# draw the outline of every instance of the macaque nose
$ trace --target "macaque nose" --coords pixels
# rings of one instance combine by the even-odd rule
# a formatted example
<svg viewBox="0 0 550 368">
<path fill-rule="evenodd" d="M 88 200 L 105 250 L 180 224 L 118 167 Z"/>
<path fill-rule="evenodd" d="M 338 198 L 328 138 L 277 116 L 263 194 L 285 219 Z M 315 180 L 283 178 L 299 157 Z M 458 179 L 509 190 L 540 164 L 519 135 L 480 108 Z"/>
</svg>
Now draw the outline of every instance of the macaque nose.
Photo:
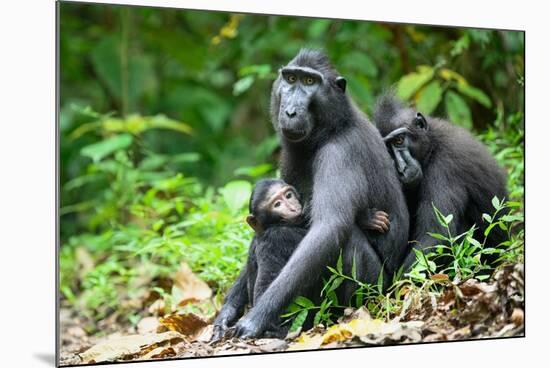
<svg viewBox="0 0 550 368">
<path fill-rule="evenodd" d="M 302 207 L 298 204 L 294 205 L 290 205 L 289 208 L 291 212 L 296 213 L 300 213 L 302 211 Z"/>
<path fill-rule="evenodd" d="M 296 116 L 296 109 L 294 108 L 289 108 L 285 110 L 286 115 L 290 118 L 292 118 Z"/>
</svg>

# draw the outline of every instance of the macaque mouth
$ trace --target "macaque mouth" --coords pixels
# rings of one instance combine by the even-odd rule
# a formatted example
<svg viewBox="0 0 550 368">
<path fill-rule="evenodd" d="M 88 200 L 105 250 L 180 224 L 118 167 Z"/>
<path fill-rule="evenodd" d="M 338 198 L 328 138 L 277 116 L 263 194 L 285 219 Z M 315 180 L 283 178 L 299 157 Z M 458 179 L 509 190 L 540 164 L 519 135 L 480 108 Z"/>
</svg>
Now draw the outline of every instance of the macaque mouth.
<svg viewBox="0 0 550 368">
<path fill-rule="evenodd" d="M 304 218 L 301 213 L 301 210 L 298 215 L 295 216 L 284 220 L 284 223 L 291 225 L 299 225 L 303 223 L 304 222 Z"/>
<path fill-rule="evenodd" d="M 307 134 L 306 130 L 296 129 L 298 130 L 292 129 L 282 129 L 282 133 L 285 138 L 290 141 L 294 142 L 298 142 L 306 138 Z"/>
</svg>

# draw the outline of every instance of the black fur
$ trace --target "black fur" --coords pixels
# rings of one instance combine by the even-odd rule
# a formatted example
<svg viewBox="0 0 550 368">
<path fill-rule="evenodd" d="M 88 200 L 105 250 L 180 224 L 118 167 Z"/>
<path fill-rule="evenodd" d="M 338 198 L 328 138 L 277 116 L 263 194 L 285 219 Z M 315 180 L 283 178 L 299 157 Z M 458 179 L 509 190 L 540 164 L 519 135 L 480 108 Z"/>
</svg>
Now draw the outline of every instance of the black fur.
<svg viewBox="0 0 550 368">
<path fill-rule="evenodd" d="M 255 217 L 262 230 L 255 233 L 249 248 L 249 253 L 246 265 L 227 295 L 222 309 L 214 322 L 214 340 L 222 337 L 227 329 L 243 314 L 246 304 L 253 306 L 277 276 L 307 232 L 303 222 L 299 220 L 293 224 L 285 223 L 281 217 L 274 214 L 262 207 L 271 188 L 275 185 L 287 185 L 282 179 L 265 179 L 259 181 L 255 186 L 249 202 L 249 213 Z M 264 334 L 269 337 L 283 338 L 286 334 L 286 327 L 281 326 L 281 319 L 273 319 Z"/>
<path fill-rule="evenodd" d="M 286 67 L 312 69 L 322 74 L 323 82 L 307 102 L 283 91 L 286 82 L 280 76 L 273 84 L 271 109 L 273 124 L 281 139 L 282 152 L 281 169 L 283 180 L 294 186 L 301 195 L 310 229 L 279 274 L 245 317 L 237 323 L 235 331 L 238 336 L 249 337 L 261 335 L 296 296 L 311 293 L 319 293 L 322 287 L 321 277 L 328 265 L 334 265 L 342 251 L 345 273 L 350 274 L 354 256 L 357 263 L 357 277 L 364 281 L 374 283 L 384 268 L 386 285 L 390 280 L 391 276 L 400 266 L 406 254 L 409 220 L 405 199 L 390 156 L 387 151 L 379 132 L 357 108 L 341 87 L 344 83 L 337 81 L 339 75 L 322 52 L 303 49 Z M 387 234 L 363 233 L 354 221 L 358 213 L 369 208 L 376 208 L 390 214 L 391 228 Z M 291 140 L 284 134 L 283 129 L 309 132 L 307 136 L 297 142 Z M 279 110 L 283 102 L 285 107 L 294 104 L 299 114 L 287 117 Z M 353 285 L 347 284 L 341 294 L 342 302 L 348 300 L 353 291 Z"/>
<path fill-rule="evenodd" d="M 422 179 L 418 187 L 404 186 L 411 216 L 411 230 L 410 239 L 416 241 L 419 248 L 425 250 L 440 242 L 426 233 L 446 233 L 435 217 L 432 202 L 444 215 L 453 214 L 453 219 L 450 228 L 452 234 L 457 235 L 467 231 L 474 223 L 480 228 L 475 235 L 481 241 L 486 224 L 482 219 L 482 213 L 492 214 L 494 210 L 491 201 L 495 195 L 500 199 L 507 198 L 504 169 L 500 168 L 485 146 L 474 138 L 467 130 L 441 119 L 429 117 L 422 123 L 417 111 L 406 107 L 390 93 L 380 97 L 375 110 L 374 120 L 383 137 L 398 128 L 407 127 L 410 153 L 422 170 Z M 488 244 L 497 245 L 503 240 L 505 234 L 498 229 L 493 229 Z M 405 261 L 405 268 L 410 267 L 416 258 L 412 251 Z"/>
<path fill-rule="evenodd" d="M 305 228 L 293 225 L 278 225 L 269 228 L 255 237 L 251 245 L 249 257 L 250 269 L 248 276 L 248 294 L 251 307 L 258 301 L 273 281 L 278 275 L 296 248 L 307 232 Z M 281 318 L 270 321 L 263 335 L 270 337 L 274 337 L 283 338 L 286 334 L 288 326 L 281 326 Z"/>
</svg>

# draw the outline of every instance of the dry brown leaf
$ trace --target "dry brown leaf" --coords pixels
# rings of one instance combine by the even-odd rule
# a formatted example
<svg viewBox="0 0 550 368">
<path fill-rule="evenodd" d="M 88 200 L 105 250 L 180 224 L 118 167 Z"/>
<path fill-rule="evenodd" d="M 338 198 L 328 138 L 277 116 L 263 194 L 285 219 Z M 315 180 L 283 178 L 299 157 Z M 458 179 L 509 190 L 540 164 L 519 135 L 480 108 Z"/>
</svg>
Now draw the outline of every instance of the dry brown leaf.
<svg viewBox="0 0 550 368">
<path fill-rule="evenodd" d="M 195 340 L 199 342 L 209 342 L 211 339 L 213 335 L 214 329 L 214 325 L 210 324 L 201 330 L 199 334 L 197 334 Z"/>
<path fill-rule="evenodd" d="M 368 334 L 376 334 L 380 332 L 383 328 L 385 324 L 382 320 L 361 319 L 357 319 L 348 323 L 349 328 L 355 336 L 364 336 Z"/>
<path fill-rule="evenodd" d="M 513 324 L 507 324 L 495 335 L 498 337 L 508 336 L 512 336 L 515 334 L 511 333 L 517 327 Z"/>
<path fill-rule="evenodd" d="M 410 342 L 418 342 L 422 340 L 422 336 L 420 331 L 424 324 L 424 322 L 420 321 L 412 321 L 408 322 L 393 322 L 385 325 L 380 334 L 386 335 L 390 339 L 397 342 L 406 339 Z"/>
<path fill-rule="evenodd" d="M 155 349 L 157 344 L 165 343 L 170 344 L 183 340 L 183 337 L 178 333 L 173 331 L 170 331 L 159 334 L 132 335 L 115 338 L 107 339 L 97 344 L 84 352 L 79 354 L 84 363 L 94 363 L 122 359 L 126 356 L 139 355 L 147 353 L 152 345 Z"/>
<path fill-rule="evenodd" d="M 474 279 L 468 279 L 459 286 L 461 291 L 464 296 L 472 296 L 476 295 L 480 293 L 490 293 L 496 291 L 496 285 L 489 285 L 485 283 L 480 282 Z"/>
<path fill-rule="evenodd" d="M 144 355 L 139 358 L 141 360 L 162 359 L 164 359 L 176 356 L 176 354 L 175 350 L 171 347 L 165 347 L 161 346 L 154 349 L 150 351 Z"/>
<path fill-rule="evenodd" d="M 448 335 L 448 340 L 456 340 L 463 339 L 469 336 L 471 332 L 471 330 L 469 326 L 465 326 L 465 327 L 459 329 L 455 331 Z"/>
<path fill-rule="evenodd" d="M 164 315 L 165 305 L 164 300 L 160 299 L 157 299 L 149 306 L 148 311 L 149 313 L 157 315 Z"/>
<path fill-rule="evenodd" d="M 429 342 L 444 341 L 446 340 L 444 335 L 443 335 L 439 333 L 435 333 L 427 336 L 421 341 L 425 342 Z"/>
<path fill-rule="evenodd" d="M 322 337 L 322 344 L 328 344 L 333 342 L 337 342 L 349 340 L 353 337 L 353 331 L 349 328 L 348 324 L 339 324 L 330 327 L 327 331 Z"/>
<path fill-rule="evenodd" d="M 354 311 L 351 315 L 352 319 L 371 320 L 372 318 L 369 311 L 368 310 L 365 306 L 361 306 L 360 308 Z"/>
<path fill-rule="evenodd" d="M 347 323 L 341 323 L 330 327 L 323 336 L 323 345 L 351 340 L 355 336 L 365 336 L 371 334 L 379 334 L 387 324 L 380 320 L 372 320 L 369 315 L 364 314 L 364 312 L 357 313 L 369 317 L 362 319 L 355 319 Z"/>
<path fill-rule="evenodd" d="M 280 351 L 285 350 L 288 346 L 287 342 L 285 340 L 277 339 L 263 339 L 267 341 L 266 343 L 258 344 L 259 350 L 262 352 L 267 352 Z M 259 343 L 259 341 L 256 342 Z"/>
<path fill-rule="evenodd" d="M 444 282 L 449 281 L 449 276 L 445 274 L 435 274 L 431 276 L 430 279 L 436 282 Z"/>
<path fill-rule="evenodd" d="M 178 271 L 174 276 L 173 295 L 176 296 L 175 303 L 182 306 L 192 301 L 199 301 L 209 299 L 212 295 L 212 291 L 206 282 L 197 277 L 186 263 L 182 262 Z"/>
<path fill-rule="evenodd" d="M 145 317 L 139 321 L 136 327 L 138 334 L 145 334 L 154 332 L 158 332 L 157 329 L 159 326 L 159 322 L 157 317 Z"/>
<path fill-rule="evenodd" d="M 511 315 L 511 321 L 517 326 L 522 325 L 524 320 L 524 313 L 522 309 L 518 308 L 514 308 L 514 309 Z"/>
<path fill-rule="evenodd" d="M 308 350 L 312 350 L 319 349 L 323 342 L 323 335 L 318 334 L 311 336 L 307 335 L 303 333 L 298 339 L 295 343 L 291 344 L 287 350 L 290 351 Z"/>
<path fill-rule="evenodd" d="M 208 326 L 209 321 L 193 313 L 189 313 L 185 314 L 172 314 L 159 319 L 159 323 L 163 326 L 172 331 L 175 331 L 188 336 L 193 340 Z"/>
<path fill-rule="evenodd" d="M 87 338 L 87 334 L 83 328 L 79 326 L 72 326 L 67 329 L 67 334 L 78 339 L 83 340 Z"/>
</svg>

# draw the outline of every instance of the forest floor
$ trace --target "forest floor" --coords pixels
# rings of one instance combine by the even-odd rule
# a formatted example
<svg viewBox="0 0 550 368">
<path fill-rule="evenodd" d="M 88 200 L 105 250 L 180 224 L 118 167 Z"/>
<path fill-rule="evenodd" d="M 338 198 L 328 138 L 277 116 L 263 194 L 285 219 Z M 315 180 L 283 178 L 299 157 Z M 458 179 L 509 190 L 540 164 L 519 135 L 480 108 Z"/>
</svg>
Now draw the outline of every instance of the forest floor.
<svg viewBox="0 0 550 368">
<path fill-rule="evenodd" d="M 405 296 L 401 313 L 389 320 L 373 319 L 366 308 L 347 309 L 337 323 L 328 328 L 319 325 L 308 331 L 291 333 L 284 339 L 227 339 L 211 343 L 213 314 L 206 316 L 196 313 L 175 313 L 158 316 L 158 304 L 153 303 L 143 314 L 149 314 L 134 325 L 118 322 L 121 318 L 115 314 L 100 321 L 97 326 L 96 333 L 87 334 L 85 321 L 76 311 L 62 306 L 60 313 L 61 335 L 61 365 L 75 365 L 99 362 L 165 359 L 321 349 L 400 344 L 520 336 L 524 336 L 524 264 L 517 264 L 500 267 L 486 283 L 471 279 L 456 284 L 447 280 L 440 293 L 435 294 L 422 289 L 411 289 Z M 196 301 L 196 296 L 211 297 L 211 293 L 206 292 L 207 285 L 187 272 L 178 274 L 181 279 L 179 284 L 192 290 L 185 303 Z"/>
</svg>

